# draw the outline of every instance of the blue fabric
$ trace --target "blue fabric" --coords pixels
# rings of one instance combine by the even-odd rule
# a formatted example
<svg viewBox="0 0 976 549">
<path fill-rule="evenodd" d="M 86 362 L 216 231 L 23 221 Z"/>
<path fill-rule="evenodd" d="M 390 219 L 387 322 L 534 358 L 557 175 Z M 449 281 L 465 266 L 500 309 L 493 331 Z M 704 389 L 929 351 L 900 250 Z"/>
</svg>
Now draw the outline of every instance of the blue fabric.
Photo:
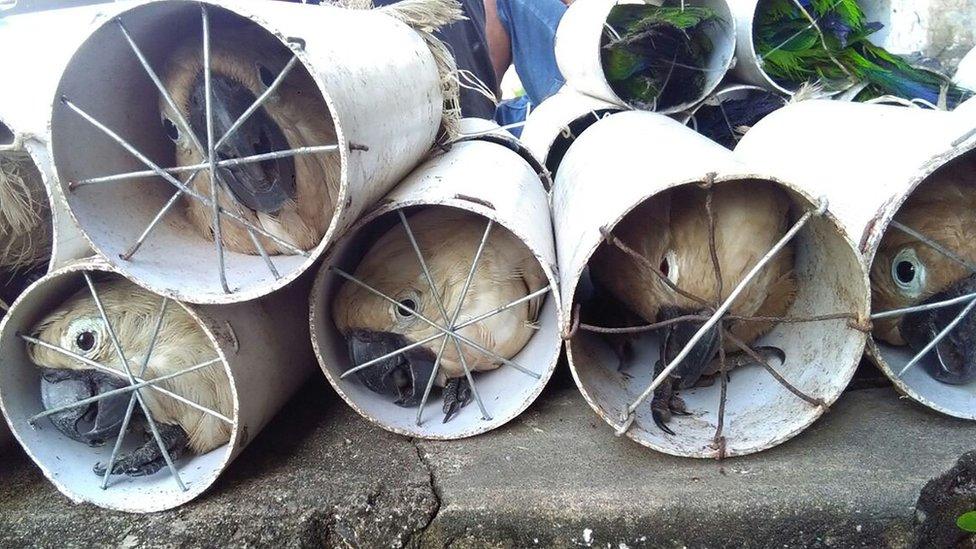
<svg viewBox="0 0 976 549">
<path fill-rule="evenodd" d="M 531 104 L 528 98 L 524 95 L 517 98 L 503 101 L 497 107 L 495 115 L 495 120 L 499 125 L 504 126 L 525 121 L 531 108 Z M 522 126 L 512 128 L 506 129 L 517 138 L 521 136 Z"/>
<path fill-rule="evenodd" d="M 554 52 L 555 32 L 561 18 L 567 9 L 561 0 L 497 0 L 498 17 L 510 36 L 513 62 L 529 101 L 534 105 L 538 105 L 545 99 L 559 90 L 564 81 L 556 63 Z"/>
</svg>

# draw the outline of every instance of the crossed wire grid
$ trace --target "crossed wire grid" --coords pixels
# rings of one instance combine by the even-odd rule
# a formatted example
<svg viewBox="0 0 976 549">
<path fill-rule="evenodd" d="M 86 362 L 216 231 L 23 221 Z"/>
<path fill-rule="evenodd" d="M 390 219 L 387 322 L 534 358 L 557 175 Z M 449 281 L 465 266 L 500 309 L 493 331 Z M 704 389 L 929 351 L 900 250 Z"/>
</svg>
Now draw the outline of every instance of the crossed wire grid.
<svg viewBox="0 0 976 549">
<path fill-rule="evenodd" d="M 541 375 L 487 348 L 459 333 L 464 328 L 478 323 L 519 305 L 544 296 L 551 291 L 551 286 L 547 285 L 520 298 L 487 312 L 465 320 L 459 320 L 460 315 L 494 224 L 494 220 L 488 219 L 454 310 L 449 314 L 413 231 L 403 210 L 397 210 L 399 221 L 405 232 L 420 266 L 431 295 L 438 309 L 441 323 L 432 320 L 336 266 L 329 267 L 335 274 L 379 297 L 404 313 L 415 317 L 440 333 L 409 343 L 401 348 L 353 367 L 341 374 L 341 379 L 406 352 L 440 339 L 441 343 L 435 359 L 432 373 L 425 388 L 416 416 L 416 426 L 423 426 L 423 412 L 439 370 L 443 355 L 449 340 L 454 346 L 465 375 L 484 420 L 489 422 L 492 418 L 478 391 L 470 368 L 463 352 L 462 344 L 497 361 L 537 380 L 541 379 Z"/>
<path fill-rule="evenodd" d="M 963 319 L 976 309 L 976 293 L 970 293 L 954 298 L 933 303 L 895 309 L 871 314 L 871 320 L 902 316 L 911 313 L 932 310 L 965 304 L 961 311 L 925 346 L 913 356 L 897 374 L 900 379 L 906 372 L 918 363 L 961 323 Z M 908 235 L 934 250 L 951 261 L 963 267 L 971 274 L 976 274 L 976 265 L 961 256 L 932 238 L 898 221 L 892 221 L 889 226 Z"/>
<path fill-rule="evenodd" d="M 228 140 L 274 93 L 298 63 L 298 57 L 293 54 L 288 62 L 267 88 L 237 119 L 219 139 L 214 133 L 210 36 L 211 31 L 207 6 L 201 6 L 207 143 L 201 143 L 137 43 L 128 31 L 120 18 L 115 18 L 120 32 L 171 111 L 175 113 L 179 130 L 188 137 L 193 148 L 204 158 L 203 162 L 192 165 L 162 168 L 113 130 L 74 103 L 66 96 L 61 97 L 62 103 L 123 148 L 148 169 L 70 182 L 68 186 L 71 191 L 89 185 L 119 182 L 151 177 L 161 178 L 176 188 L 175 192 L 141 232 L 133 244 L 119 256 L 122 260 L 130 260 L 173 207 L 181 198 L 188 197 L 212 209 L 212 230 L 221 288 L 224 293 L 233 293 L 227 282 L 224 247 L 221 236 L 221 217 L 246 228 L 251 241 L 261 256 L 267 268 L 275 279 L 280 279 L 280 274 L 258 236 L 267 238 L 292 254 L 309 257 L 309 253 L 260 227 L 238 214 L 221 207 L 218 202 L 218 183 L 222 183 L 218 169 L 301 155 L 334 153 L 339 150 L 338 144 L 306 146 L 243 157 L 219 160 L 216 153 Z M 208 172 L 210 185 L 209 196 L 191 189 L 190 184 L 200 172 Z M 188 174 L 182 182 L 173 176 Z"/>
<path fill-rule="evenodd" d="M 766 254 L 755 264 L 724 301 L 712 302 L 679 288 L 657 267 L 606 229 L 602 231 L 606 241 L 647 268 L 672 291 L 703 306 L 709 315 L 686 315 L 664 321 L 641 326 L 618 328 L 608 328 L 581 323 L 579 317 L 579 306 L 575 312 L 574 328 L 571 337 L 579 330 L 604 334 L 633 334 L 654 331 L 678 323 L 692 321 L 705 321 L 702 326 L 675 357 L 664 368 L 638 397 L 621 414 L 617 435 L 625 434 L 635 422 L 637 409 L 667 378 L 681 363 L 705 334 L 719 323 L 719 375 L 721 386 L 717 425 L 714 440 L 720 458 L 725 457 L 725 439 L 723 435 L 728 381 L 726 376 L 727 365 L 724 343 L 727 339 L 771 375 L 777 382 L 797 397 L 813 406 L 826 406 L 822 399 L 809 396 L 792 384 L 747 343 L 734 336 L 724 325 L 723 321 L 790 323 L 804 323 L 847 319 L 849 328 L 866 331 L 855 313 L 836 313 L 813 316 L 768 317 L 733 315 L 727 313 L 731 305 L 761 271 L 800 231 L 813 217 L 823 215 L 827 209 L 827 203 L 823 198 L 817 208 L 807 210 Z M 709 225 L 709 249 L 719 296 L 723 294 L 723 280 L 717 252 L 715 234 L 715 218 L 712 206 L 714 174 L 709 174 L 703 184 L 706 194 L 705 206 Z"/>
<path fill-rule="evenodd" d="M 103 373 L 109 374 L 117 377 L 124 373 L 128 386 L 108 391 L 68 404 L 46 410 L 31 417 L 28 422 L 33 425 L 42 418 L 71 409 L 90 406 L 106 398 L 130 394 L 129 402 L 101 484 L 102 489 L 107 489 L 114 464 L 128 430 L 136 404 L 138 404 L 154 439 L 178 487 L 183 491 L 188 490 L 159 432 L 156 421 L 144 400 L 142 391 L 148 389 L 216 418 L 233 427 L 235 421 L 220 413 L 160 386 L 160 384 L 209 367 L 220 367 L 223 361 L 218 357 L 194 365 L 175 372 L 147 380 L 143 378 L 147 371 L 170 300 L 162 296 L 161 302 L 147 350 L 138 373 L 133 373 L 114 327 L 110 321 L 90 273 L 84 271 L 83 276 L 123 371 L 105 365 L 54 343 L 47 342 L 25 334 L 18 334 L 24 341 L 53 351 Z"/>
</svg>

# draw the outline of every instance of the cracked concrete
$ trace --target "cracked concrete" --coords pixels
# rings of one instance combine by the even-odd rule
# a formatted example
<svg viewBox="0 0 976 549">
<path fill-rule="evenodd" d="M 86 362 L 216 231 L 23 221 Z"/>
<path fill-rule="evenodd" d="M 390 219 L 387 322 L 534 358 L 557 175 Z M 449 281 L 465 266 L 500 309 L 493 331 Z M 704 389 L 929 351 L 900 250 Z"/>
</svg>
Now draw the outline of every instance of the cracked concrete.
<svg viewBox="0 0 976 549">
<path fill-rule="evenodd" d="M 661 456 L 611 434 L 562 374 L 529 411 L 506 427 L 479 437 L 453 442 L 410 440 L 381 431 L 355 415 L 319 380 L 305 390 L 268 426 L 207 495 L 179 510 L 146 516 L 106 512 L 87 505 L 73 505 L 55 491 L 19 451 L 6 452 L 0 459 L 0 547 L 174 546 L 391 547 L 654 547 L 709 546 L 903 547 L 909 545 L 916 497 L 924 483 L 950 467 L 959 455 L 973 447 L 976 425 L 941 417 L 897 397 L 889 388 L 852 391 L 845 395 L 822 421 L 793 441 L 760 455 L 718 463 Z"/>
</svg>

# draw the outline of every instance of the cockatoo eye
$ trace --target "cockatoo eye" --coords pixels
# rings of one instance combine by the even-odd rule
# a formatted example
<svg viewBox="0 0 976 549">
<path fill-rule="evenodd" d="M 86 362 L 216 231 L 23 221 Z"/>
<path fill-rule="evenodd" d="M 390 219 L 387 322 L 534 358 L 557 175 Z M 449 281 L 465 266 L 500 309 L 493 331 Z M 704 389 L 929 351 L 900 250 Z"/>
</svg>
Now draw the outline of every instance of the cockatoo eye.
<svg viewBox="0 0 976 549">
<path fill-rule="evenodd" d="M 87 352 L 93 349 L 96 343 L 96 336 L 94 332 L 88 331 L 80 332 L 76 337 L 76 346 L 83 351 Z"/>
<path fill-rule="evenodd" d="M 420 306 L 420 296 L 415 292 L 410 292 L 405 295 L 400 296 L 398 299 L 398 306 L 394 307 L 394 314 L 397 320 L 401 322 L 409 321 L 415 318 L 413 311 L 419 311 Z"/>
<path fill-rule="evenodd" d="M 891 266 L 891 275 L 894 282 L 902 294 L 913 298 L 920 295 L 925 286 L 926 272 L 925 266 L 918 257 L 913 248 L 905 248 L 900 250 L 893 260 Z"/>
<path fill-rule="evenodd" d="M 266 67 L 264 65 L 258 64 L 257 69 L 259 79 L 265 87 L 270 87 L 273 83 L 275 79 L 275 75 Z"/>
<path fill-rule="evenodd" d="M 74 351 L 86 355 L 97 349 L 101 341 L 102 334 L 101 319 L 82 317 L 73 321 L 68 328 L 68 335 L 70 343 Z"/>
<path fill-rule="evenodd" d="M 163 118 L 163 121 L 162 121 L 165 133 L 173 142 L 178 142 L 181 136 L 181 132 L 174 122 L 168 118 Z"/>
</svg>

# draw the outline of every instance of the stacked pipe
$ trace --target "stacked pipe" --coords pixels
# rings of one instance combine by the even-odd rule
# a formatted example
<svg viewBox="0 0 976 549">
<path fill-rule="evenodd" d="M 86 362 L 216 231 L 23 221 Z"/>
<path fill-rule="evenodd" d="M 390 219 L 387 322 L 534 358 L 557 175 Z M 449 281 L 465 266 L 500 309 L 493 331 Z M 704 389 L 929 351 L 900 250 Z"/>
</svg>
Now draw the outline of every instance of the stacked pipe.
<svg viewBox="0 0 976 549">
<path fill-rule="evenodd" d="M 827 202 L 791 182 L 734 160 L 733 153 L 661 114 L 625 111 L 596 122 L 572 143 L 559 169 L 552 198 L 562 292 L 563 330 L 571 372 L 588 403 L 617 432 L 655 450 L 682 456 L 719 458 L 762 451 L 795 436 L 822 414 L 847 386 L 863 350 L 868 302 L 866 274 L 854 246 L 839 226 Z M 736 239 L 735 231 L 748 231 L 749 239 Z"/>
<path fill-rule="evenodd" d="M 86 10 L 71 9 L 58 12 L 47 18 L 26 15 L 4 19 L 4 32 L 0 34 L 0 50 L 13 52 L 29 41 L 38 39 L 38 33 L 51 32 L 47 26 L 39 24 L 43 18 L 59 29 L 57 45 L 41 49 L 33 56 L 7 55 L 0 57 L 0 68 L 7 83 L 0 87 L 0 239 L 0 318 L 4 317 L 14 301 L 31 282 L 71 260 L 90 254 L 90 249 L 68 214 L 56 188 L 51 184 L 53 172 L 45 130 L 49 117 L 49 103 L 45 103 L 53 94 L 58 69 L 66 63 L 72 46 L 83 37 L 85 26 L 76 24 L 79 16 L 84 17 Z M 5 423 L 0 423 L 0 448 L 13 441 Z M 36 70 L 39 65 L 53 70 Z"/>
<path fill-rule="evenodd" d="M 454 2 L 433 0 L 401 8 L 360 9 L 265 2 L 126 2 L 5 17 L 0 40 L 9 52 L 39 29 L 63 39 L 52 40 L 50 71 L 37 70 L 37 57 L 4 56 L 4 66 L 31 68 L 38 82 L 26 78 L 0 92 L 0 118 L 10 112 L 37 114 L 14 128 L 15 144 L 26 143 L 52 201 L 57 246 L 73 231 L 82 233 L 98 256 L 65 265 L 60 251 L 50 263 L 53 271 L 30 285 L 12 304 L 0 327 L 0 406 L 15 437 L 56 487 L 72 500 L 130 512 L 158 511 L 181 505 L 204 492 L 315 369 L 306 305 L 313 276 L 308 270 L 343 232 L 422 160 L 438 139 L 456 134 L 450 57 L 429 31 L 458 17 Z"/>
<path fill-rule="evenodd" d="M 895 107 L 813 101 L 790 106 L 761 121 L 740 143 L 735 153 L 779 177 L 788 178 L 827 196 L 836 213 L 857 242 L 871 273 L 873 336 L 868 345 L 868 354 L 902 393 L 935 410 L 960 418 L 976 419 L 976 385 L 973 381 L 971 309 L 973 304 L 968 285 L 976 256 L 972 249 L 972 169 L 974 141 L 971 121 L 956 114 Z M 832 143 L 828 162 L 801 152 L 805 146 L 784 146 L 801 126 L 804 144 Z M 881 162 L 871 150 L 884 154 Z"/>
<path fill-rule="evenodd" d="M 559 336 L 560 310 L 555 255 L 543 167 L 521 144 L 486 121 L 465 121 L 461 138 L 419 166 L 341 239 L 327 255 L 312 292 L 311 309 L 312 336 L 321 369 L 343 399 L 361 415 L 383 428 L 407 436 L 437 439 L 456 439 L 483 433 L 514 419 L 536 399 L 554 371 L 562 347 Z M 460 384 L 469 390 L 468 405 L 458 408 L 452 389 Z M 387 381 L 399 377 L 407 380 L 394 390 Z M 437 381 L 443 388 L 436 393 L 431 391 Z"/>
</svg>

